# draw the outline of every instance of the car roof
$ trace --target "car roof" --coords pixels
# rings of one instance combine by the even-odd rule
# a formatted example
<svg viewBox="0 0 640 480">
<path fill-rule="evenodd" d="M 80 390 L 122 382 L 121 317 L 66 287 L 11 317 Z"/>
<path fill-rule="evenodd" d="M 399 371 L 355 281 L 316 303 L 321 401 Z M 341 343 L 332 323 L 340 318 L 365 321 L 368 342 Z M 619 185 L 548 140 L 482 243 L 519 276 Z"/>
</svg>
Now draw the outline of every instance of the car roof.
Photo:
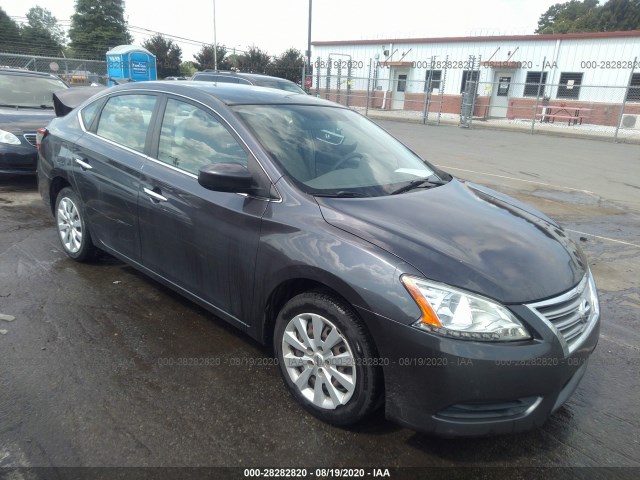
<svg viewBox="0 0 640 480">
<path fill-rule="evenodd" d="M 0 68 L 0 74 L 21 75 L 36 76 L 44 78 L 50 78 L 57 79 L 63 81 L 60 78 L 53 74 L 45 72 L 38 72 L 24 69 L 6 68 Z"/>
<path fill-rule="evenodd" d="M 258 79 L 272 79 L 291 83 L 296 84 L 290 80 L 284 78 L 272 76 L 264 74 L 241 72 L 218 70 L 212 70 L 208 69 L 206 70 L 194 73 L 194 77 L 200 74 L 212 74 L 230 76 L 235 76 L 243 78 L 260 80 Z"/>
<path fill-rule="evenodd" d="M 301 93 L 297 93 L 270 88 L 255 86 L 208 82 L 194 81 L 169 82 L 161 81 L 147 81 L 145 82 L 130 83 L 112 87 L 109 91 L 139 89 L 156 90 L 188 96 L 209 96 L 227 105 L 284 104 L 293 104 L 327 106 L 339 108 L 347 108 L 338 104 Z"/>
</svg>

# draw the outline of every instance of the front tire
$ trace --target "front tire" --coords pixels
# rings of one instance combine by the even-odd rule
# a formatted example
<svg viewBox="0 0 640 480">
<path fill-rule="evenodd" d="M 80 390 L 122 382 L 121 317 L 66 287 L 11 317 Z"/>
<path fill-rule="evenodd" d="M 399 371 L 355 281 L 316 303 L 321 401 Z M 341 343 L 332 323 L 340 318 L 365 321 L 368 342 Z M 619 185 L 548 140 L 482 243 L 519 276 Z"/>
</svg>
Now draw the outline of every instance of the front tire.
<svg viewBox="0 0 640 480">
<path fill-rule="evenodd" d="M 61 190 L 56 199 L 55 212 L 55 216 L 59 238 L 63 249 L 66 255 L 79 262 L 83 262 L 94 258 L 97 250 L 92 241 L 90 233 L 87 227 L 86 218 L 81 200 L 73 190 L 67 187 Z"/>
<path fill-rule="evenodd" d="M 335 296 L 318 292 L 307 292 L 294 297 L 283 308 L 277 318 L 274 339 L 274 348 L 278 357 L 279 367 L 285 383 L 292 394 L 305 409 L 325 422 L 341 426 L 353 424 L 367 417 L 379 406 L 382 393 L 382 377 L 380 367 L 376 365 L 377 354 L 369 333 L 348 304 Z"/>
</svg>

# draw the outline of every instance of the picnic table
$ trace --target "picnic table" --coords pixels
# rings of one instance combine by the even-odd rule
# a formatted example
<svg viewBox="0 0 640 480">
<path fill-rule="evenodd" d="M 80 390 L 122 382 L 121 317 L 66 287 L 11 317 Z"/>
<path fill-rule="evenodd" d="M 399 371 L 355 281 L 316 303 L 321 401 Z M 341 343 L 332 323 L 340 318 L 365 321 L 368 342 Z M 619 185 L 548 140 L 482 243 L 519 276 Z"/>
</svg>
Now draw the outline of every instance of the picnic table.
<svg viewBox="0 0 640 480">
<path fill-rule="evenodd" d="M 568 106 L 564 103 L 557 105 L 542 105 L 542 112 L 536 114 L 536 118 L 540 118 L 540 123 L 555 123 L 555 120 L 560 120 L 567 121 L 569 126 L 578 124 L 582 124 L 584 116 L 593 109 L 576 106 Z"/>
</svg>

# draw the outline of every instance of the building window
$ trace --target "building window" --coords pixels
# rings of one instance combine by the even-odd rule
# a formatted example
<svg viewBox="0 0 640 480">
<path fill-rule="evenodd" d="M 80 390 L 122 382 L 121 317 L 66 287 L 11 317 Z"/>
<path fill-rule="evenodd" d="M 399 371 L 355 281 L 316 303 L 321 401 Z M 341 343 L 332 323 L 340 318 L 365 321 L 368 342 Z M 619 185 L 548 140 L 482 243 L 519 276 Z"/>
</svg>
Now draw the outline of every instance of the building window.
<svg viewBox="0 0 640 480">
<path fill-rule="evenodd" d="M 527 73 L 523 96 L 535 97 L 539 96 L 544 97 L 545 88 L 547 79 L 547 72 L 543 72 L 529 71 Z"/>
<path fill-rule="evenodd" d="M 427 70 L 425 76 L 425 81 L 424 90 L 426 93 L 428 88 L 430 84 L 429 92 L 432 92 L 434 90 L 440 90 L 441 86 L 442 70 Z"/>
<path fill-rule="evenodd" d="M 406 74 L 402 74 L 397 76 L 397 86 L 396 91 L 399 92 L 405 92 L 406 90 L 407 76 Z"/>
<path fill-rule="evenodd" d="M 460 91 L 461 93 L 465 91 L 465 87 L 468 80 L 469 81 L 477 82 L 479 78 L 479 70 L 464 70 L 463 73 L 461 87 Z M 476 91 L 477 89 L 477 84 L 476 86 Z"/>
<path fill-rule="evenodd" d="M 631 78 L 630 82 L 630 86 L 627 92 L 626 101 L 635 102 L 640 102 L 640 73 L 634 73 Z"/>
<path fill-rule="evenodd" d="M 560 83 L 556 97 L 558 98 L 575 99 L 579 99 L 580 87 L 582 81 L 583 73 L 577 73 L 565 72 L 561 74 L 560 79 Z"/>
</svg>

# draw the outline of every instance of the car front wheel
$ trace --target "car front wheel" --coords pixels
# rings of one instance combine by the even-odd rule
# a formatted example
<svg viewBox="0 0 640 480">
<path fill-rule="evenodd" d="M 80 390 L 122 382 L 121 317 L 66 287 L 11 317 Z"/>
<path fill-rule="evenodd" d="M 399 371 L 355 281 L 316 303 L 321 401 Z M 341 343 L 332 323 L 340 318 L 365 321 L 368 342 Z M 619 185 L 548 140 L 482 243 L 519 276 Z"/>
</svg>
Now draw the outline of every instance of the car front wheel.
<svg viewBox="0 0 640 480">
<path fill-rule="evenodd" d="M 296 296 L 285 305 L 277 319 L 274 338 L 274 347 L 278 357 L 280 369 L 286 385 L 297 400 L 312 414 L 329 423 L 337 425 L 348 425 L 358 422 L 374 411 L 379 404 L 382 385 L 380 367 L 376 366 L 376 355 L 374 346 L 369 334 L 349 305 L 337 297 L 319 292 L 308 292 Z"/>
<path fill-rule="evenodd" d="M 87 227 L 83 206 L 77 194 L 71 188 L 65 188 L 60 191 L 56 200 L 55 215 L 58 233 L 61 244 L 64 251 L 69 257 L 79 262 L 86 261 L 94 257 L 97 250 L 93 243 Z"/>
</svg>

